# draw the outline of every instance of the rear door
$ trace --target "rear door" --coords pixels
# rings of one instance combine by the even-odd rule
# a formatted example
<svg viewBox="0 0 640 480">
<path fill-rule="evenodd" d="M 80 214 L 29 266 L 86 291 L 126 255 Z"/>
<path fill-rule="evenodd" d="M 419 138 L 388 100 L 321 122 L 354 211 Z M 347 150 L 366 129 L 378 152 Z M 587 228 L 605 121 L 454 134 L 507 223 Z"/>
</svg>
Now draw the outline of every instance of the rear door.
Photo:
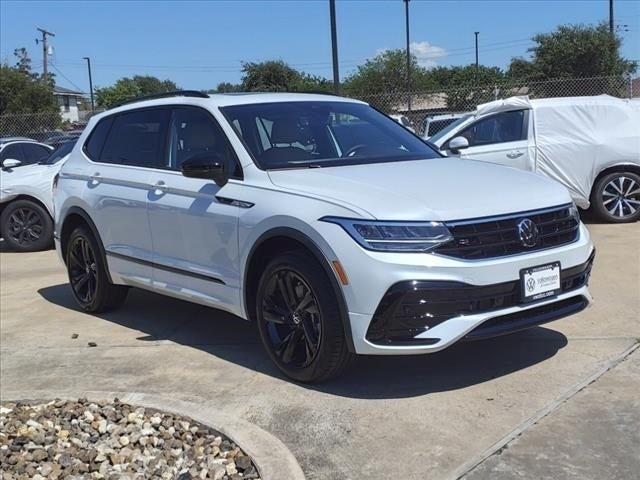
<svg viewBox="0 0 640 480">
<path fill-rule="evenodd" d="M 469 147 L 460 151 L 459 156 L 461 157 L 509 166 L 525 170 L 533 171 L 534 167 L 529 147 L 529 110 L 518 110 L 491 114 L 477 120 L 456 134 L 452 138 L 463 136 L 469 141 Z M 448 140 L 443 146 L 442 150 L 446 150 L 447 155 L 457 155 L 448 149 Z"/>
<path fill-rule="evenodd" d="M 147 208 L 152 170 L 163 165 L 166 134 L 171 110 L 163 108 L 149 108 L 128 111 L 103 119 L 95 128 L 84 147 L 84 153 L 92 162 L 83 193 L 84 200 L 90 205 L 94 220 L 107 253 L 110 270 L 122 277 L 129 283 L 151 286 L 153 253 Z"/>
<path fill-rule="evenodd" d="M 220 187 L 212 180 L 183 177 L 180 170 L 181 164 L 186 160 L 196 155 L 215 155 L 225 161 L 225 169 L 232 183 L 241 179 L 242 175 L 237 158 L 224 133 L 214 117 L 205 109 L 193 106 L 173 107 L 167 142 L 167 154 L 162 169 L 154 170 L 150 179 L 152 185 L 149 195 L 149 220 L 153 242 L 154 287 L 167 293 L 234 311 L 239 303 L 238 216 L 240 207 L 224 196 L 225 187 Z"/>
</svg>

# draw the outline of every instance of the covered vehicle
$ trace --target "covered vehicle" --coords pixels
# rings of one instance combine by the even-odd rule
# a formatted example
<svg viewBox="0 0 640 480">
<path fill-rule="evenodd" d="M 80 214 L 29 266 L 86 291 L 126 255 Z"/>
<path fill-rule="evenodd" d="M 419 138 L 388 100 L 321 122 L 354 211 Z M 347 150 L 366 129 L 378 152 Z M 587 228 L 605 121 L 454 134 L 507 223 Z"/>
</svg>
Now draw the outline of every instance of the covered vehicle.
<svg viewBox="0 0 640 480">
<path fill-rule="evenodd" d="M 479 105 L 473 114 L 462 118 L 429 139 L 435 145 L 446 155 L 455 155 L 471 159 L 501 164 L 538 173 L 558 181 L 568 188 L 576 204 L 583 209 L 592 208 L 602 220 L 613 222 L 628 222 L 640 219 L 640 99 L 629 100 L 603 96 L 532 99 L 525 97 L 515 97 Z"/>
</svg>

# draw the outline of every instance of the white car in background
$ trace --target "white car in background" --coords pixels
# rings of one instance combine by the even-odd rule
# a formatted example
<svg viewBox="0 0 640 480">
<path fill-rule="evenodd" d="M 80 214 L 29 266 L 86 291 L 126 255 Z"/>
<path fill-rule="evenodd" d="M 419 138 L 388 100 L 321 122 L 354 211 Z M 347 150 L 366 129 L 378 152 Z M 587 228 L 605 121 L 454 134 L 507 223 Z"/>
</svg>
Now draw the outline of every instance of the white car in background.
<svg viewBox="0 0 640 480">
<path fill-rule="evenodd" d="M 409 119 L 404 115 L 400 114 L 390 114 L 389 117 L 413 133 L 415 133 L 415 129 L 413 125 Z"/>
<path fill-rule="evenodd" d="M 632 222 L 640 219 L 640 100 L 625 100 L 603 95 L 592 97 L 578 97 L 535 99 L 524 97 L 514 97 L 481 105 L 471 114 L 462 117 L 429 139 L 443 154 L 504 165 L 546 176 L 559 182 L 568 188 L 575 203 L 583 209 L 592 208 L 601 220 L 614 223 Z"/>
<path fill-rule="evenodd" d="M 15 165 L 16 159 L 5 159 L 0 177 L 0 234 L 6 243 L 13 249 L 19 251 L 36 251 L 50 247 L 53 243 L 53 210 L 52 187 L 54 178 L 72 149 L 75 141 L 64 144 L 51 153 L 51 148 L 45 149 L 50 154 L 37 163 L 22 165 Z"/>
<path fill-rule="evenodd" d="M 66 266 L 73 295 L 82 309 L 96 314 L 122 305 L 131 286 L 221 309 L 255 322 L 267 353 L 284 374 L 299 381 L 320 381 L 340 373 L 354 353 L 386 355 L 433 353 L 466 338 L 482 338 L 515 331 L 577 313 L 589 304 L 588 280 L 594 256 L 593 244 L 564 186 L 536 175 L 486 163 L 447 158 L 394 121 L 363 102 L 326 95 L 270 93 L 209 95 L 193 91 L 134 101 L 93 117 L 59 174 L 54 193 L 56 249 Z"/>
</svg>

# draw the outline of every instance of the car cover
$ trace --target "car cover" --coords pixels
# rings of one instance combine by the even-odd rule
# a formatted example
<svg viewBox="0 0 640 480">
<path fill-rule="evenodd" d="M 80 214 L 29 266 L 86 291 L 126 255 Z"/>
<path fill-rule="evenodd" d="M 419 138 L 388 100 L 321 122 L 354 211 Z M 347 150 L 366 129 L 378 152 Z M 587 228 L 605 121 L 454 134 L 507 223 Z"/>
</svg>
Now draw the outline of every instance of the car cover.
<svg viewBox="0 0 640 480">
<path fill-rule="evenodd" d="M 605 95 L 600 96 L 535 99 L 524 97 L 513 97 L 479 105 L 475 113 L 476 116 L 502 111 L 529 109 L 533 110 L 533 121 L 535 141 L 535 163 L 537 172 L 560 182 L 568 188 L 577 204 L 583 208 L 588 208 L 591 189 L 598 174 L 607 168 L 616 165 L 632 164 L 640 166 L 640 99 L 621 99 Z"/>
</svg>

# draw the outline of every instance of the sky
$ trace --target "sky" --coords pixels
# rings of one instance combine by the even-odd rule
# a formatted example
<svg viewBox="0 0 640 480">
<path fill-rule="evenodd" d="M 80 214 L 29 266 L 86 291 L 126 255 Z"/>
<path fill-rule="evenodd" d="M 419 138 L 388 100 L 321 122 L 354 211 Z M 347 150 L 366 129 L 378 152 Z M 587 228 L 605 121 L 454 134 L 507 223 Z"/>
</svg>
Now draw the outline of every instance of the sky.
<svg viewBox="0 0 640 480">
<path fill-rule="evenodd" d="M 267 0 L 205 1 L 18 1 L 0 0 L 0 61 L 14 63 L 13 50 L 24 46 L 29 51 L 35 70 L 42 70 L 42 48 L 34 42 L 39 35 L 35 27 L 42 27 L 56 34 L 49 40 L 53 48 L 49 63 L 59 85 L 88 92 L 88 76 L 83 57 L 91 57 L 94 87 L 108 86 L 121 77 L 144 73 L 172 80 L 184 89 L 209 89 L 221 82 L 239 82 L 242 62 L 280 59 L 305 72 L 332 78 L 329 0 L 271 1 Z M 479 31 L 480 64 L 505 68 L 513 57 L 526 56 L 533 35 L 552 31 L 557 25 L 569 23 L 593 24 L 608 20 L 609 2 L 605 0 L 453 1 L 410 0 L 410 24 L 411 50 L 425 67 L 471 64 L 475 61 L 474 32 Z M 400 0 L 336 0 L 340 74 L 342 78 L 354 71 L 357 65 L 386 49 L 405 47 L 404 3 Z M 629 59 L 640 60 L 640 0 L 615 0 L 615 21 L 624 40 L 622 54 Z"/>
</svg>

